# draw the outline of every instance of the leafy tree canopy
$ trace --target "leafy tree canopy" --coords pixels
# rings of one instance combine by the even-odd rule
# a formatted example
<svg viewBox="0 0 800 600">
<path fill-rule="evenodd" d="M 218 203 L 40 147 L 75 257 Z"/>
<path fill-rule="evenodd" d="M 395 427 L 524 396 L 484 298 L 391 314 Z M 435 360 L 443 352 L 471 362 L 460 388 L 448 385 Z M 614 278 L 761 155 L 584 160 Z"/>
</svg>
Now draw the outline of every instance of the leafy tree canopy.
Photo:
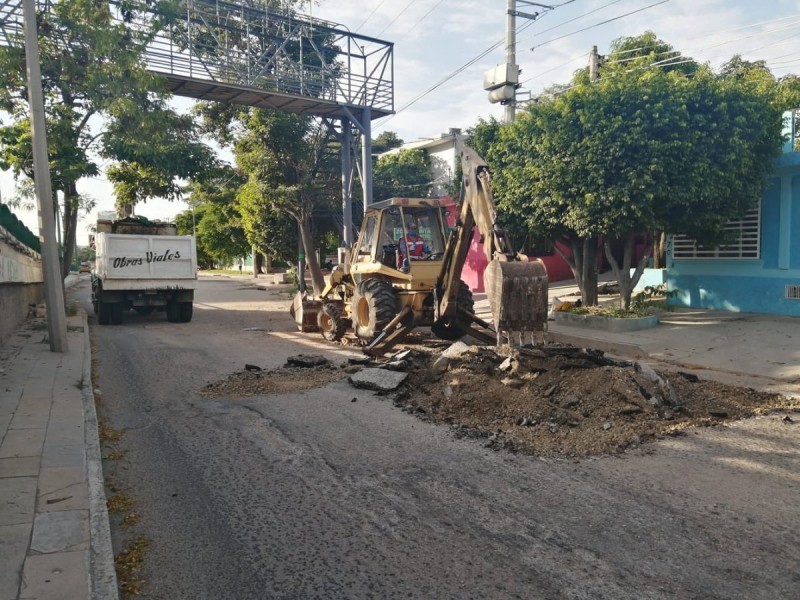
<svg viewBox="0 0 800 600">
<path fill-rule="evenodd" d="M 430 158 L 426 151 L 422 149 L 414 150 L 404 150 L 383 156 L 375 163 L 373 171 L 373 194 L 376 201 L 394 197 L 428 197 L 431 183 L 431 171 Z"/>
<path fill-rule="evenodd" d="M 490 145 L 489 156 L 499 162 L 502 194 L 497 194 L 502 206 L 513 215 L 556 238 L 566 233 L 584 239 L 600 236 L 607 240 L 624 239 L 632 243 L 633 236 L 645 231 L 665 230 L 711 241 L 718 239 L 727 220 L 740 216 L 757 201 L 781 142 L 782 113 L 790 99 L 771 75 L 758 65 L 732 61 L 719 76 L 706 67 L 690 63 L 672 69 L 652 67 L 653 59 L 671 48 L 649 33 L 639 38 L 625 38 L 613 43 L 611 57 L 638 54 L 636 59 L 601 69 L 599 82 L 590 82 L 583 72 L 576 75 L 574 86 L 549 101 L 534 104 L 510 126 L 490 130 L 498 139 Z M 619 266 L 620 285 L 624 288 L 628 265 Z"/>
<path fill-rule="evenodd" d="M 77 192 L 78 179 L 99 175 L 98 158 L 122 160 L 121 175 L 124 189 L 140 197 L 154 190 L 163 191 L 171 187 L 171 179 L 188 169 L 176 167 L 177 157 L 193 160 L 206 151 L 199 145 L 188 146 L 186 137 L 179 132 L 169 133 L 176 120 L 166 121 L 162 80 L 147 70 L 143 55 L 146 45 L 167 22 L 173 5 L 167 2 L 157 3 L 159 14 L 145 13 L 152 3 L 147 0 L 131 0 L 118 8 L 106 3 L 65 0 L 49 4 L 38 16 L 40 56 L 53 193 L 63 198 L 64 258 L 61 271 L 66 276 L 76 233 L 78 211 L 84 201 Z M 0 167 L 32 179 L 33 171 L 30 129 L 28 121 L 27 86 L 23 40 L 19 39 L 15 45 L 0 48 L 0 109 L 11 115 L 11 122 L 0 129 Z M 124 155 L 134 145 L 141 148 L 151 141 L 144 138 L 158 131 L 160 136 L 146 156 L 140 149 L 137 161 L 128 161 Z M 173 139 L 180 141 L 184 146 L 169 159 L 162 155 Z M 146 125 L 155 118 L 165 129 Z"/>
<path fill-rule="evenodd" d="M 372 140 L 372 150 L 374 154 L 381 154 L 393 149 L 401 147 L 404 142 L 401 138 L 399 138 L 395 132 L 389 131 L 384 131 Z"/>
</svg>

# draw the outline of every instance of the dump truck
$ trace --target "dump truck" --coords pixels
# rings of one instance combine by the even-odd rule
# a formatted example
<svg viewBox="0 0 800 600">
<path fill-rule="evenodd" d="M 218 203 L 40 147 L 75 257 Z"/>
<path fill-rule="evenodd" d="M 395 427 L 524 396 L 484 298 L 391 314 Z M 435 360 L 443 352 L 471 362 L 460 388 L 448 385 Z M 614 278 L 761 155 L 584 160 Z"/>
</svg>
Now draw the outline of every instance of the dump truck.
<svg viewBox="0 0 800 600">
<path fill-rule="evenodd" d="M 173 224 L 152 222 L 140 217 L 129 217 L 124 219 L 114 220 L 98 219 L 94 243 L 96 255 L 95 265 L 91 275 L 92 303 L 100 325 L 121 324 L 126 311 L 133 310 L 143 315 L 158 311 L 165 311 L 168 321 L 185 323 L 192 320 L 194 292 L 197 285 L 197 265 L 195 240 L 193 236 L 179 236 Z"/>
<path fill-rule="evenodd" d="M 428 326 L 435 335 L 446 340 L 456 340 L 468 334 L 486 341 L 519 345 L 539 334 L 544 340 L 547 324 L 548 280 L 544 262 L 514 251 L 503 229 L 498 225 L 488 166 L 475 151 L 465 146 L 461 155 L 463 179 L 459 201 L 455 207 L 435 198 L 392 198 L 367 206 L 358 239 L 343 263 L 334 267 L 318 300 L 296 295 L 291 311 L 301 331 L 320 331 L 325 339 L 338 342 L 350 329 L 361 341 L 367 354 L 378 355 L 386 352 L 416 327 Z M 491 324 L 475 316 L 473 292 L 460 278 L 476 226 L 480 234 L 484 251 L 489 262 L 484 273 L 484 281 L 492 315 Z M 453 228 L 448 226 L 447 210 L 457 210 Z"/>
</svg>

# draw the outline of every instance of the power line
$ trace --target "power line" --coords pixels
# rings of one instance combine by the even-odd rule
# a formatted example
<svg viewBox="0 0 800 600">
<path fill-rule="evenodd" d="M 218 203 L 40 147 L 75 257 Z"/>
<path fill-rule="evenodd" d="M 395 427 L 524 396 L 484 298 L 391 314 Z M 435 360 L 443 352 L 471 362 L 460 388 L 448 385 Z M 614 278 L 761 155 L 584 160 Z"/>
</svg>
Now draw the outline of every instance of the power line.
<svg viewBox="0 0 800 600">
<path fill-rule="evenodd" d="M 440 0 L 430 9 L 411 26 L 408 30 L 409 31 L 414 29 L 444 2 L 446 0 Z M 395 39 L 395 43 L 407 34 L 407 31 L 406 33 Z"/>
<path fill-rule="evenodd" d="M 671 0 L 660 0 L 660 1 L 627 13 L 595 24 L 573 32 L 554 38 L 532 47 L 531 51 L 553 42 L 594 28 L 623 18 L 643 11 L 668 2 Z"/>
<path fill-rule="evenodd" d="M 364 21 L 357 27 L 356 27 L 354 31 L 358 32 L 371 18 L 376 12 L 383 4 L 386 0 L 381 0 L 378 4 L 370 13 Z"/>
<path fill-rule="evenodd" d="M 504 43 L 504 38 L 500 40 L 451 73 L 423 92 L 417 95 L 411 100 L 396 110 L 394 114 L 389 116 L 381 123 L 375 129 L 383 127 L 400 113 L 406 110 L 411 106 L 426 96 L 440 87 L 445 83 L 459 74 L 486 56 L 499 47 Z M 519 28 L 522 32 L 534 23 L 533 21 L 529 21 Z M 542 17 L 546 16 L 549 13 L 544 13 Z M 564 4 L 574 1 L 570 0 Z"/>
<path fill-rule="evenodd" d="M 559 28 L 573 22 L 600 11 L 624 0 L 614 0 L 606 4 L 597 8 L 587 12 L 549 28 L 542 31 L 536 33 L 535 35 L 540 35 Z M 520 43 L 527 40 L 522 40 L 517 42 Z"/>
<path fill-rule="evenodd" d="M 582 54 L 571 59 L 566 62 L 545 71 L 540 72 L 521 82 L 520 81 L 520 86 L 534 79 L 542 76 L 551 72 L 562 68 L 574 62 L 579 59 L 587 57 L 587 53 L 582 53 Z"/>
<path fill-rule="evenodd" d="M 379 37 L 394 24 L 412 5 L 416 3 L 417 0 L 410 0 L 402 10 L 374 37 Z"/>
</svg>

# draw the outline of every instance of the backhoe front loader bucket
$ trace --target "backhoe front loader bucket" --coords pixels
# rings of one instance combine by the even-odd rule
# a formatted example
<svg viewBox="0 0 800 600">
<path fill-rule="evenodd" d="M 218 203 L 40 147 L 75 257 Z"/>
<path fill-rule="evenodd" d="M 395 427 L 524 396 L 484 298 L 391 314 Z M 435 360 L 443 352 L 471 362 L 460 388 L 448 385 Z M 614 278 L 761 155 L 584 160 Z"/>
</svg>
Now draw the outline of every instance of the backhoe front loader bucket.
<svg viewBox="0 0 800 600">
<path fill-rule="evenodd" d="M 504 261 L 495 259 L 489 262 L 484 274 L 484 282 L 492 314 L 493 324 L 497 334 L 497 342 L 500 346 L 502 336 L 506 336 L 511 346 L 518 337 L 520 346 L 524 341 L 528 332 L 533 343 L 533 332 L 546 332 L 548 316 L 548 279 L 546 270 L 542 261 L 537 259 L 530 261 Z"/>
<path fill-rule="evenodd" d="M 301 332 L 316 332 L 320 331 L 318 324 L 318 315 L 322 307 L 322 302 L 317 300 L 311 300 L 307 299 L 307 295 L 299 291 L 294 297 L 290 312 Z"/>
</svg>

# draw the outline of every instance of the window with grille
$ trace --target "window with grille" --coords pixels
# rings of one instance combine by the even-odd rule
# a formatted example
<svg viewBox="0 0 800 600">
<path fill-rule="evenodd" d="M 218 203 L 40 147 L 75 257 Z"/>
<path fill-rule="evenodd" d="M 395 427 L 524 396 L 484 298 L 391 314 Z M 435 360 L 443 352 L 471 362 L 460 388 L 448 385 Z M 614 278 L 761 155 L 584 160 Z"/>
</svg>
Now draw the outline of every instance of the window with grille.
<svg viewBox="0 0 800 600">
<path fill-rule="evenodd" d="M 758 259 L 760 255 L 760 219 L 761 213 L 760 204 L 740 219 L 732 220 L 726 225 L 725 230 L 736 234 L 736 241 L 728 245 L 712 247 L 701 246 L 694 240 L 683 235 L 674 235 L 673 240 L 673 257 L 677 259 Z"/>
</svg>

